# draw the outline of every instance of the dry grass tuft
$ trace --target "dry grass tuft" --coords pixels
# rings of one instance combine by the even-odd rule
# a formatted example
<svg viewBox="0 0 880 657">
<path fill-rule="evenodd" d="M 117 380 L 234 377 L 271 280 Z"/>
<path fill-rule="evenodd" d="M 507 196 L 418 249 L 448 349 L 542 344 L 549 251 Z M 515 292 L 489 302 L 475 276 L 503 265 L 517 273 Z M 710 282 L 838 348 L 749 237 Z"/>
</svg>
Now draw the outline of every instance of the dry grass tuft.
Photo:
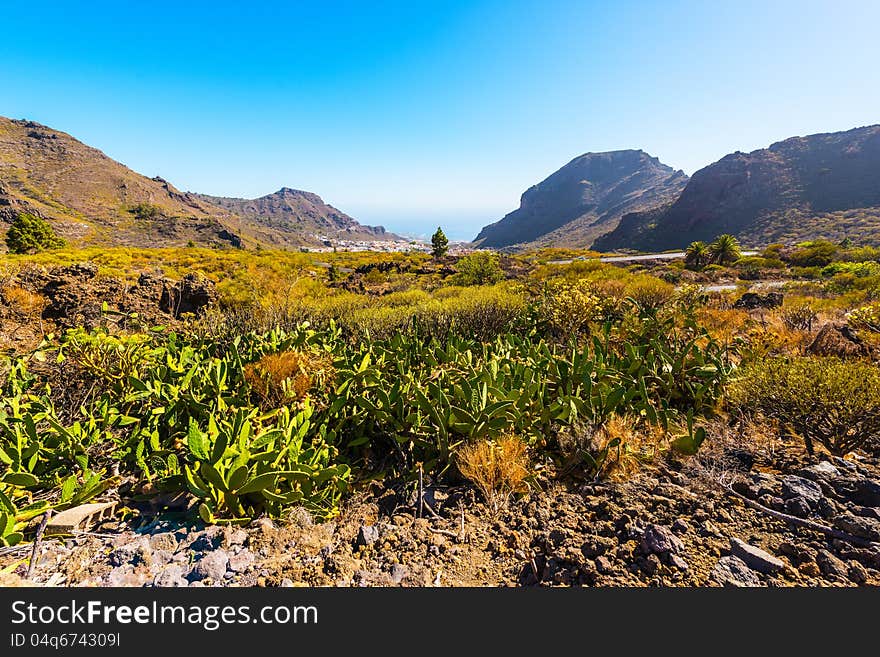
<svg viewBox="0 0 880 657">
<path fill-rule="evenodd" d="M 715 489 L 719 486 L 728 486 L 742 477 L 754 464 L 762 462 L 772 463 L 778 459 L 786 445 L 777 428 L 771 423 L 751 418 L 745 418 L 734 426 L 720 419 L 709 422 L 707 428 L 710 437 L 706 439 L 698 453 L 685 461 L 684 472 L 695 483 L 709 489 Z"/>
<path fill-rule="evenodd" d="M 21 287 L 13 285 L 7 285 L 0 290 L 0 295 L 2 295 L 4 302 L 18 315 L 29 318 L 34 318 L 40 316 L 48 303 L 46 299 L 41 295 L 27 290 Z"/>
<path fill-rule="evenodd" d="M 591 451 L 595 454 L 603 455 L 602 461 L 598 463 L 600 470 L 598 474 L 613 479 L 627 479 L 648 464 L 654 461 L 668 441 L 665 432 L 658 426 L 647 424 L 627 415 L 613 415 L 593 435 L 591 441 Z"/>
<path fill-rule="evenodd" d="M 494 512 L 506 507 L 512 494 L 526 490 L 526 480 L 530 474 L 530 464 L 525 443 L 515 435 L 505 435 L 495 441 L 482 441 L 469 444 L 461 448 L 456 455 L 456 463 L 461 474 L 476 486 Z"/>
<path fill-rule="evenodd" d="M 325 388 L 335 380 L 335 370 L 328 356 L 306 352 L 292 351 L 286 351 L 266 355 L 256 361 L 245 366 L 244 371 L 244 378 L 258 397 L 261 404 L 267 407 L 276 407 L 286 404 L 300 401 L 314 388 Z"/>
</svg>

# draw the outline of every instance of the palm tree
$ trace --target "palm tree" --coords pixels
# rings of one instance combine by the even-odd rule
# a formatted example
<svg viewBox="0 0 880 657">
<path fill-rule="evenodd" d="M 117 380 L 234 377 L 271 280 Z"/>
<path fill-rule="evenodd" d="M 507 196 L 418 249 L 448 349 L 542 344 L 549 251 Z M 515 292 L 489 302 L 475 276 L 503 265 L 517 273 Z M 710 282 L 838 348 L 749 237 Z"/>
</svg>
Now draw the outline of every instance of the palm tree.
<svg viewBox="0 0 880 657">
<path fill-rule="evenodd" d="M 738 240 L 733 236 L 729 234 L 722 234 L 715 239 L 708 247 L 712 262 L 721 265 L 731 264 L 741 257 L 741 249 Z"/>
<path fill-rule="evenodd" d="M 697 269 L 699 269 L 708 264 L 711 256 L 708 245 L 704 242 L 700 241 L 693 241 L 687 248 L 685 252 L 685 262 L 687 266 Z"/>
</svg>

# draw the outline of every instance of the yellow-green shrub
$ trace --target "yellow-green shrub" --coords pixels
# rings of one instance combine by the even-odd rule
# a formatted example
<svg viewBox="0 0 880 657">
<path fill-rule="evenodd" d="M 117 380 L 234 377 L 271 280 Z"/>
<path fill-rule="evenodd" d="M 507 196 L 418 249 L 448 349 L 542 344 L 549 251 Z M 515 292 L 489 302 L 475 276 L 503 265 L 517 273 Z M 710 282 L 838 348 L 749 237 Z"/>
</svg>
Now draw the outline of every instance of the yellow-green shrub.
<svg viewBox="0 0 880 657">
<path fill-rule="evenodd" d="M 801 357 L 797 358 L 770 358 L 747 367 L 730 387 L 728 399 L 732 407 L 742 412 L 757 411 L 769 418 L 775 419 L 805 440 L 807 449 L 812 455 L 814 441 L 821 443 L 831 454 L 842 455 L 860 447 L 880 432 L 880 369 L 868 363 L 844 361 L 835 357 Z"/>
</svg>

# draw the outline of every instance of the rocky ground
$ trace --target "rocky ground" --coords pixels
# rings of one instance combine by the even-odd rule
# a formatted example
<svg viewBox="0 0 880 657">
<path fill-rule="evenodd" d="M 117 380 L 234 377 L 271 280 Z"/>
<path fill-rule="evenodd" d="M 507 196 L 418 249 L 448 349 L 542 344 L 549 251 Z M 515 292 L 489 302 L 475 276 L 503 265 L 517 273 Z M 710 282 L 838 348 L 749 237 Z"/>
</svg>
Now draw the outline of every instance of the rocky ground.
<svg viewBox="0 0 880 657">
<path fill-rule="evenodd" d="M 771 459 L 729 449 L 723 469 L 711 458 L 658 462 L 623 480 L 567 485 L 550 481 L 494 514 L 466 487 L 426 489 L 420 518 L 415 496 L 384 489 L 351 501 L 337 520 L 316 525 L 306 511 L 296 508 L 285 521 L 258 520 L 246 527 L 208 527 L 145 514 L 128 525 L 114 521 L 62 540 L 42 542 L 31 579 L 24 579 L 31 549 L 7 550 L 0 557 L 3 585 L 74 586 L 480 586 L 849 586 L 880 585 L 880 459 L 869 457 L 807 459 L 797 445 L 776 451 Z"/>
<path fill-rule="evenodd" d="M 179 280 L 172 280 L 155 273 L 144 272 L 134 281 L 99 275 L 97 265 L 86 262 L 63 267 L 47 268 L 32 265 L 14 273 L 0 270 L 0 350 L 26 351 L 35 347 L 46 333 L 77 326 L 91 329 L 103 325 L 119 328 L 127 328 L 137 324 L 152 325 L 173 323 L 186 314 L 199 314 L 204 308 L 217 303 L 218 294 L 213 282 L 197 274 L 188 274 Z"/>
</svg>

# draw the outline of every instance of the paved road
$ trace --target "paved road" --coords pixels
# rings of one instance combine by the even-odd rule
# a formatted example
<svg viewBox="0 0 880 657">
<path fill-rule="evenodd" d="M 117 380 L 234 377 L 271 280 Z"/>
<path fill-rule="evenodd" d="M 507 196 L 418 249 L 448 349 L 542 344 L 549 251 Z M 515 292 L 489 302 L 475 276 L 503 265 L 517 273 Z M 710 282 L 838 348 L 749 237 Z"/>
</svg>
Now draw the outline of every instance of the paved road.
<svg viewBox="0 0 880 657">
<path fill-rule="evenodd" d="M 605 256 L 597 258 L 602 262 L 607 262 L 611 263 L 616 262 L 644 261 L 649 260 L 667 260 L 683 258 L 686 252 L 681 252 L 659 253 L 633 255 L 611 256 Z M 558 265 L 569 264 L 576 260 L 589 260 L 594 258 L 579 257 L 575 259 L 548 261 L 548 264 Z M 743 251 L 742 256 L 752 256 L 757 255 L 758 251 Z"/>
</svg>

